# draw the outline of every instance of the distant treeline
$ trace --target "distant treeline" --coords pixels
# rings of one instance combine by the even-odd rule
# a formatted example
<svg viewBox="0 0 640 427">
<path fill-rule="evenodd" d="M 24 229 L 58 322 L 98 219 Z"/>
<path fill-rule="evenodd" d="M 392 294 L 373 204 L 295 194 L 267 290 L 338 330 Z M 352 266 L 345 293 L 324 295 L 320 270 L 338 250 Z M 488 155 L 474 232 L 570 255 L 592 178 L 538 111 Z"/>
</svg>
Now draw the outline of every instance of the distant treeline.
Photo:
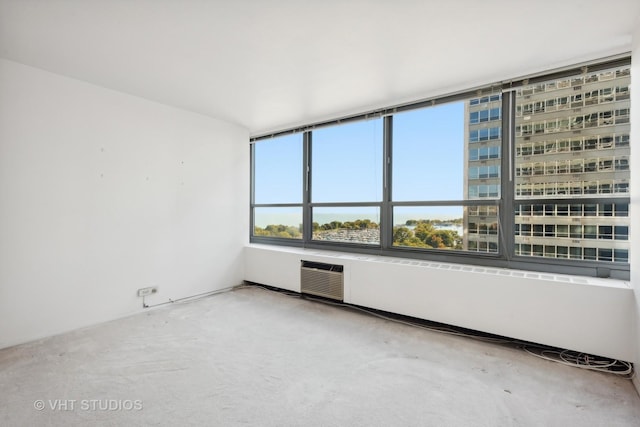
<svg viewBox="0 0 640 427">
<path fill-rule="evenodd" d="M 447 220 L 416 220 L 412 219 L 406 221 L 404 226 L 395 226 L 393 232 L 393 246 L 402 246 L 428 248 L 453 249 L 462 249 L 462 238 L 456 230 L 449 230 L 438 228 L 444 226 L 462 226 L 463 218 Z M 378 229 L 380 225 L 368 219 L 344 222 L 336 221 L 323 224 L 313 222 L 313 233 L 319 233 L 332 230 L 357 230 Z M 269 225 L 264 228 L 255 226 L 254 235 L 295 239 L 302 239 L 302 224 L 297 227 L 282 225 Z"/>
</svg>

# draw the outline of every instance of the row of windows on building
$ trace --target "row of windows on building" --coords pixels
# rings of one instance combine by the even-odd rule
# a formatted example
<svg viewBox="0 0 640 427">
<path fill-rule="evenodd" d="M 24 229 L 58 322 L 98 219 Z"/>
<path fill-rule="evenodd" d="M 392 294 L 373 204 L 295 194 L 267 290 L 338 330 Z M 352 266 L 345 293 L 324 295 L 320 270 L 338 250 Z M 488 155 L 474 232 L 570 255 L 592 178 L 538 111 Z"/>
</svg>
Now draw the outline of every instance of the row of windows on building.
<svg viewBox="0 0 640 427">
<path fill-rule="evenodd" d="M 625 179 L 614 180 L 602 180 L 562 182 L 536 183 L 516 183 L 516 197 L 539 196 L 593 195 L 604 194 L 618 194 L 628 196 L 629 190 L 629 181 Z"/>
<path fill-rule="evenodd" d="M 469 150 L 469 161 L 479 161 L 493 159 L 499 159 L 501 151 L 499 146 L 493 146 L 489 147 L 484 147 L 472 149 Z"/>
<path fill-rule="evenodd" d="M 583 114 L 578 115 L 549 119 L 531 123 L 516 125 L 515 136 L 528 136 L 538 134 L 564 132 L 606 126 L 628 124 L 630 119 L 630 108 L 623 108 L 621 109 L 603 111 L 596 113 Z"/>
<path fill-rule="evenodd" d="M 547 204 L 537 204 L 520 204 L 515 207 L 514 211 L 515 217 L 546 216 L 561 216 L 584 217 L 605 217 L 614 216 L 627 217 L 629 214 L 629 203 L 586 203 L 555 204 L 551 203 Z"/>
<path fill-rule="evenodd" d="M 476 166 L 468 168 L 468 179 L 479 179 L 500 178 L 500 165 L 491 165 L 489 166 Z"/>
<path fill-rule="evenodd" d="M 628 132 L 623 134 L 590 135 L 577 137 L 518 144 L 516 147 L 516 157 L 523 156 L 551 154 L 569 152 L 597 150 L 605 150 L 619 148 L 628 148 L 630 139 Z"/>
<path fill-rule="evenodd" d="M 498 253 L 498 246 L 497 242 L 489 241 L 476 241 L 470 240 L 467 244 L 467 248 L 469 251 L 480 252 L 494 253 Z"/>
<path fill-rule="evenodd" d="M 586 107 L 594 105 L 603 104 L 618 101 L 628 100 L 630 97 L 629 84 L 618 86 L 592 90 L 571 95 L 560 96 L 517 105 L 516 110 L 516 116 L 526 116 L 545 113 L 554 112 L 562 110 Z"/>
<path fill-rule="evenodd" d="M 480 185 L 468 185 L 468 195 L 469 199 L 486 198 L 500 198 L 501 184 L 482 184 Z"/>
<path fill-rule="evenodd" d="M 533 244 L 517 243 L 515 246 L 515 254 L 522 256 L 531 256 L 549 258 L 557 258 L 600 261 L 625 263 L 628 262 L 629 251 L 625 249 L 597 248 L 589 247 L 562 246 L 550 245 L 537 245 Z"/>
<path fill-rule="evenodd" d="M 501 118 L 501 110 L 500 106 L 495 108 L 487 109 L 476 111 L 470 112 L 469 123 L 474 124 L 491 121 L 500 120 Z"/>
<path fill-rule="evenodd" d="M 629 99 L 629 84 L 622 84 L 614 86 L 592 90 L 569 96 L 554 97 L 530 103 L 523 103 L 517 106 L 516 115 L 540 113 L 556 109 L 580 107 L 586 105 Z M 628 77 L 631 69 L 626 69 L 596 73 L 586 76 L 577 76 L 573 78 L 542 83 L 526 87 L 516 91 L 517 97 L 527 97 L 534 94 L 551 92 L 572 87 L 576 90 L 579 86 Z M 485 104 L 502 100 L 500 94 L 495 94 L 471 99 L 468 103 L 472 106 Z M 580 104 L 583 100 L 588 103 Z"/>
<path fill-rule="evenodd" d="M 630 68 L 620 68 L 622 69 L 592 73 L 588 75 L 580 76 L 575 76 L 571 78 L 558 80 L 531 85 L 517 90 L 515 95 L 519 97 L 546 92 L 551 92 L 557 90 L 580 86 L 597 82 L 608 81 L 615 79 L 630 77 Z"/>
<path fill-rule="evenodd" d="M 477 105 L 484 104 L 501 100 L 501 95 L 499 94 L 492 94 L 494 95 L 489 95 L 478 98 L 473 98 L 469 100 L 469 104 L 473 106 L 473 105 Z"/>
<path fill-rule="evenodd" d="M 516 223 L 514 231 L 516 236 L 529 237 L 547 237 L 554 238 L 585 239 L 625 240 L 628 240 L 629 234 L 629 227 L 622 225 L 618 226 L 606 225 L 586 225 L 578 224 L 574 225 L 566 224 L 542 224 Z"/>
<path fill-rule="evenodd" d="M 482 222 L 478 222 L 470 221 L 466 230 L 469 235 L 498 235 L 498 225 L 496 221 Z"/>
<path fill-rule="evenodd" d="M 629 254 L 628 249 L 622 249 L 600 248 L 554 245 L 541 245 L 522 243 L 515 243 L 515 254 L 519 256 L 529 256 L 549 258 L 586 260 L 627 263 Z M 467 247 L 469 251 L 493 253 L 498 253 L 498 243 L 489 241 L 469 241 Z"/>
<path fill-rule="evenodd" d="M 551 182 L 539 183 L 516 183 L 516 197 L 550 197 L 554 196 L 612 194 L 628 195 L 629 191 L 629 182 L 626 180 L 602 180 L 598 181 Z M 468 199 L 496 198 L 500 197 L 500 184 L 481 184 L 477 185 L 469 185 L 468 190 Z"/>
<path fill-rule="evenodd" d="M 520 177 L 533 176 L 538 176 L 562 174 L 570 174 L 613 171 L 629 171 L 629 156 L 614 156 L 612 157 L 607 157 L 584 159 L 583 158 L 568 160 L 551 160 L 542 162 L 524 163 L 519 164 L 516 168 L 516 176 Z"/>
<path fill-rule="evenodd" d="M 490 127 L 492 128 L 487 128 L 470 130 L 469 135 L 469 143 L 475 143 L 483 141 L 497 140 L 501 139 L 501 127 Z"/>
<path fill-rule="evenodd" d="M 514 226 L 514 232 L 515 236 L 528 237 L 543 237 L 563 239 L 590 239 L 613 240 L 629 240 L 629 227 L 625 225 L 601 225 L 567 224 L 546 224 L 516 223 Z M 490 222 L 468 222 L 467 231 L 469 235 L 498 235 L 498 226 L 496 221 Z"/>
<path fill-rule="evenodd" d="M 489 205 L 487 206 L 470 206 L 466 208 L 468 216 L 478 216 L 482 217 L 491 216 L 498 216 L 498 207 Z"/>
</svg>

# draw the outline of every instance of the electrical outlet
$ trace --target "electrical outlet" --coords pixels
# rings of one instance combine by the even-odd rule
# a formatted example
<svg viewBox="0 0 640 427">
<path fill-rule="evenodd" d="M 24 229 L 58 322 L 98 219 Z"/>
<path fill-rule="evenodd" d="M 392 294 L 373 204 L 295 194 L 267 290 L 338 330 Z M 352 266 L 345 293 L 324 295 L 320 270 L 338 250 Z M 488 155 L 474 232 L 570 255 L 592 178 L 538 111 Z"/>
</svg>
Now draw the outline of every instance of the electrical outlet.
<svg viewBox="0 0 640 427">
<path fill-rule="evenodd" d="M 158 292 L 158 288 L 156 287 L 148 287 L 144 288 L 138 289 L 137 293 L 138 297 L 142 297 L 150 295 Z"/>
</svg>

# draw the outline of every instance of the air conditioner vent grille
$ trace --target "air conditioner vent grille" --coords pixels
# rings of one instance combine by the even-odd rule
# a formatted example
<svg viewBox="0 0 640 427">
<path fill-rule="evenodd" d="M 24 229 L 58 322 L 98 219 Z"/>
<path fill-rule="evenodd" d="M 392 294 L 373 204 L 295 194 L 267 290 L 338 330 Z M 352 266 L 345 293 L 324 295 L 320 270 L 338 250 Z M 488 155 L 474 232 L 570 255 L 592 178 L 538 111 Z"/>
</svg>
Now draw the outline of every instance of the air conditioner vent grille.
<svg viewBox="0 0 640 427">
<path fill-rule="evenodd" d="M 301 268 L 301 293 L 319 296 L 327 298 L 343 301 L 344 295 L 343 266 L 306 261 L 302 261 Z"/>
</svg>

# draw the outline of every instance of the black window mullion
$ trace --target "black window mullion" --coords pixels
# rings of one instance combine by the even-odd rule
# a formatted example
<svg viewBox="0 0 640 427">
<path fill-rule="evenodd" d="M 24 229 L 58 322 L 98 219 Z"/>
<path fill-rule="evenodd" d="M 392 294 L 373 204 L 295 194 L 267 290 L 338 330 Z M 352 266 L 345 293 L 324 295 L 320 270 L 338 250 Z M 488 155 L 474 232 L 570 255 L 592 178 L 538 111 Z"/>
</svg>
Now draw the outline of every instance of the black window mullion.
<svg viewBox="0 0 640 427">
<path fill-rule="evenodd" d="M 255 143 L 251 143 L 250 146 L 250 223 L 249 236 L 251 240 L 255 229 L 255 179 Z"/>
<path fill-rule="evenodd" d="M 393 243 L 393 208 L 391 203 L 392 199 L 392 131 L 393 120 L 391 116 L 386 116 L 383 120 L 383 133 L 384 131 L 383 142 L 384 146 L 383 151 L 383 194 L 381 210 L 380 232 L 381 246 L 384 249 L 391 248 Z"/>
<path fill-rule="evenodd" d="M 501 167 L 502 171 L 501 178 L 501 202 L 499 208 L 498 218 L 500 226 L 500 241 L 504 247 L 500 248 L 500 252 L 505 259 L 509 260 L 515 255 L 515 236 L 514 232 L 515 224 L 514 210 L 515 178 L 515 91 L 504 91 L 502 98 L 502 109 L 503 113 L 502 130 L 502 152 Z"/>
<path fill-rule="evenodd" d="M 311 164 L 311 156 L 312 132 L 308 131 L 303 133 L 303 166 L 302 170 L 303 176 L 303 239 L 304 244 L 309 243 L 312 239 L 313 226 L 312 223 L 311 190 L 312 181 Z"/>
</svg>

